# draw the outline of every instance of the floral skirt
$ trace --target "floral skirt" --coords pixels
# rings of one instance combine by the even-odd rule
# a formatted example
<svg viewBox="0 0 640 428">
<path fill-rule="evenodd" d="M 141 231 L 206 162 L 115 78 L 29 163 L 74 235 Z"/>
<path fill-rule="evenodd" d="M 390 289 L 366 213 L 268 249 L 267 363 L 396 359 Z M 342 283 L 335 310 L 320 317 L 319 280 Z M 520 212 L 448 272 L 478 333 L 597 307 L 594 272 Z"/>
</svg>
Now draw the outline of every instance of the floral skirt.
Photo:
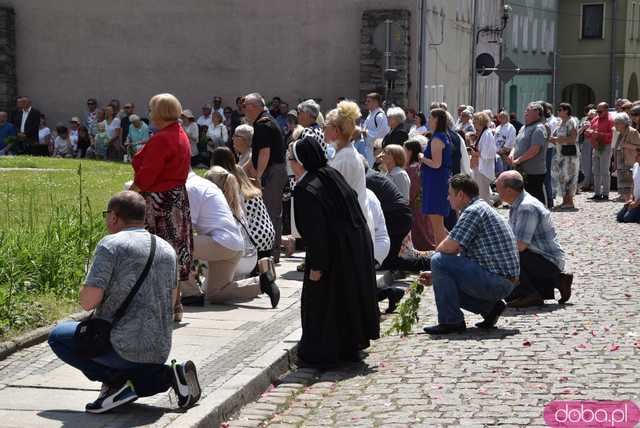
<svg viewBox="0 0 640 428">
<path fill-rule="evenodd" d="M 141 193 L 146 201 L 145 223 L 147 230 L 170 243 L 176 252 L 179 277 L 179 281 L 187 281 L 193 265 L 193 237 L 188 194 L 185 185 L 163 192 L 147 192 Z"/>
</svg>

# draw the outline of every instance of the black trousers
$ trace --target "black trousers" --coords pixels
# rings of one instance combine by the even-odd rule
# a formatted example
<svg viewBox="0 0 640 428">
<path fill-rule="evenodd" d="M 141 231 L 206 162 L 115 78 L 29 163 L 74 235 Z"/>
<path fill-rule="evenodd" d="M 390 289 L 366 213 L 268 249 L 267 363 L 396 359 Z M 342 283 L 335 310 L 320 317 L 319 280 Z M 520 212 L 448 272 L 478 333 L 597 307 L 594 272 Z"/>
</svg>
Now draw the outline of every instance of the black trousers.
<svg viewBox="0 0 640 428">
<path fill-rule="evenodd" d="M 546 204 L 546 200 L 544 188 L 545 174 L 526 174 L 524 180 L 524 187 L 527 192 L 539 200 L 544 204 Z"/>
<path fill-rule="evenodd" d="M 384 261 L 381 267 L 382 270 L 399 270 L 411 272 L 418 272 L 428 270 L 430 270 L 430 258 L 426 257 L 417 257 L 399 256 L 403 240 L 409 232 L 409 231 L 401 235 L 398 234 L 390 235 L 390 249 L 387 257 Z"/>
<path fill-rule="evenodd" d="M 558 267 L 547 259 L 540 255 L 529 250 L 519 253 L 520 263 L 520 283 L 513 291 L 507 300 L 513 300 L 517 298 L 533 295 L 538 295 L 546 300 L 554 299 L 554 289 L 558 288 L 561 273 Z"/>
</svg>

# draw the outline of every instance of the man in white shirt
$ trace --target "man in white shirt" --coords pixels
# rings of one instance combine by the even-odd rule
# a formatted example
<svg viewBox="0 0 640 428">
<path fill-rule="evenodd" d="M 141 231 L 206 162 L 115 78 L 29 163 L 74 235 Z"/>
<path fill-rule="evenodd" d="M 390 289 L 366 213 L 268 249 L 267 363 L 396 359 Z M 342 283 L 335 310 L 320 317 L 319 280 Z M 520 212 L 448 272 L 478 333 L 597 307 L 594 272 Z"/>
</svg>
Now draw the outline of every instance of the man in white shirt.
<svg viewBox="0 0 640 428">
<path fill-rule="evenodd" d="M 198 118 L 196 123 L 200 126 L 212 127 L 212 116 L 211 118 L 212 109 L 211 105 L 206 104 L 202 108 L 202 115 Z"/>
<path fill-rule="evenodd" d="M 221 117 L 224 118 L 224 109 L 222 105 L 222 97 L 218 96 L 214 96 L 213 99 L 213 107 L 212 111 L 216 111 L 220 113 Z"/>
<path fill-rule="evenodd" d="M 382 103 L 382 98 L 380 94 L 376 93 L 371 93 L 366 96 L 365 103 L 369 112 L 369 113 L 364 123 L 363 135 L 364 134 L 367 145 L 367 150 L 370 151 L 371 156 L 373 156 L 373 147 L 375 140 L 384 138 L 390 131 L 390 129 L 386 115 L 381 107 Z"/>
<path fill-rule="evenodd" d="M 241 229 L 242 225 L 234 216 L 222 191 L 216 184 L 190 171 L 186 183 L 191 213 L 193 228 L 197 234 L 194 238 L 194 257 L 209 263 L 206 296 L 210 303 L 223 303 L 230 300 L 254 298 L 265 292 L 270 298 L 272 307 L 276 307 L 280 297 L 280 291 L 273 279 L 269 280 L 267 272 L 261 272 L 260 276 L 238 281 L 232 281 L 237 266 L 244 252 L 245 244 Z M 204 294 L 196 284 L 195 276 L 193 273 L 188 281 L 180 283 L 183 305 L 204 305 Z"/>
<path fill-rule="evenodd" d="M 510 169 L 507 159 L 508 155 L 515 146 L 516 136 L 516 129 L 510 122 L 510 118 L 509 113 L 503 110 L 498 115 L 499 124 L 495 131 L 495 140 L 498 159 L 498 164 L 499 170 L 495 172 L 498 174 L 506 170 Z"/>
<path fill-rule="evenodd" d="M 71 140 L 73 145 L 77 147 L 78 139 L 78 133 L 80 125 L 80 119 L 77 117 L 72 117 L 70 121 L 70 127 L 69 131 L 70 139 Z"/>
</svg>

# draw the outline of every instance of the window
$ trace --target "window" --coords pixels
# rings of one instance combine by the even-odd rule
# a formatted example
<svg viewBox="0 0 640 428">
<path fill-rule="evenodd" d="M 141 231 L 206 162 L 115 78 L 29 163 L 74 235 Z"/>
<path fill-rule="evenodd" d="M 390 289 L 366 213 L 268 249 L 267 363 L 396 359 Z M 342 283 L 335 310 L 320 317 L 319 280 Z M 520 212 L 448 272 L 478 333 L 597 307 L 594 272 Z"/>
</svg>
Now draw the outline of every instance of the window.
<svg viewBox="0 0 640 428">
<path fill-rule="evenodd" d="M 533 18 L 532 25 L 531 48 L 532 52 L 533 52 L 537 51 L 538 45 L 538 20 Z"/>
<path fill-rule="evenodd" d="M 598 4 L 583 4 L 582 7 L 581 32 L 581 39 L 604 39 L 604 6 L 603 2 Z"/>
<path fill-rule="evenodd" d="M 518 50 L 518 41 L 519 27 L 518 25 L 519 17 L 518 15 L 514 15 L 512 19 L 512 44 L 513 50 Z"/>
<path fill-rule="evenodd" d="M 636 37 L 635 33 L 636 19 L 636 4 L 634 1 L 631 5 L 631 17 L 630 34 L 630 40 L 634 40 L 635 36 Z"/>
<path fill-rule="evenodd" d="M 527 50 L 528 52 L 528 37 L 529 27 L 528 29 L 529 18 L 527 17 L 522 17 L 522 51 L 526 52 Z"/>
<path fill-rule="evenodd" d="M 540 50 L 542 54 L 546 53 L 548 45 L 548 38 L 549 34 L 547 26 L 547 21 L 548 20 L 544 19 L 540 22 L 542 23 L 541 31 L 541 35 Z"/>
</svg>

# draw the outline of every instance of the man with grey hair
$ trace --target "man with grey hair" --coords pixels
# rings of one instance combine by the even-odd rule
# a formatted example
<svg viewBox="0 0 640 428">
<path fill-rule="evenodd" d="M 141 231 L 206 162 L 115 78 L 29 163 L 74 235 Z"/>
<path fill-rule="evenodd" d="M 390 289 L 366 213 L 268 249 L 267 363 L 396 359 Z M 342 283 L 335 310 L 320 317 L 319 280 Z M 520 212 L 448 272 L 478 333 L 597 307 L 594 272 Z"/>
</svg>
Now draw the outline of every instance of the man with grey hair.
<svg viewBox="0 0 640 428">
<path fill-rule="evenodd" d="M 282 227 L 283 192 L 288 179 L 285 161 L 285 152 L 284 139 L 279 125 L 269 113 L 265 105 L 264 98 L 258 93 L 251 93 L 244 97 L 243 107 L 248 123 L 252 124 L 254 132 L 251 144 L 252 148 L 251 161 L 248 166 L 249 175 L 262 185 L 264 202 L 276 233 L 272 253 L 275 263 L 279 262 Z"/>
<path fill-rule="evenodd" d="M 471 133 L 475 133 L 475 128 L 472 121 L 473 112 L 467 108 L 462 111 L 459 117 L 459 124 L 455 131 L 461 131 L 466 135 Z"/>
<path fill-rule="evenodd" d="M 317 142 L 322 147 L 323 151 L 327 152 L 327 144 L 325 143 L 323 129 L 318 123 L 318 117 L 320 114 L 320 106 L 314 99 L 308 99 L 298 104 L 297 108 L 298 116 L 298 122 L 304 129 L 300 137 L 302 139 L 308 137 Z"/>
<path fill-rule="evenodd" d="M 402 146 L 409 138 L 408 133 L 404 126 L 404 122 L 406 121 L 406 115 L 403 109 L 399 107 L 390 107 L 387 111 L 388 124 L 391 130 L 384 138 L 382 144 L 383 148 L 391 144 L 399 145 Z"/>
<path fill-rule="evenodd" d="M 612 155 L 613 128 L 614 126 L 613 116 L 608 111 L 609 106 L 606 102 L 602 102 L 597 105 L 596 111 L 597 116 L 591 120 L 589 127 L 584 131 L 585 137 L 589 139 L 593 147 L 592 168 L 594 183 L 594 196 L 588 199 L 598 201 L 604 201 L 609 199 L 609 195 L 611 182 L 610 167 Z"/>
<path fill-rule="evenodd" d="M 554 290 L 559 288 L 560 294 L 559 304 L 563 304 L 569 300 L 571 294 L 572 274 L 563 273 L 565 262 L 565 254 L 557 239 L 549 211 L 542 203 L 524 190 L 524 180 L 521 174 L 516 171 L 506 171 L 499 176 L 496 182 L 496 188 L 502 200 L 511 205 L 509 213 L 509 224 L 512 229 L 516 239 L 520 263 L 520 282 L 507 299 L 511 307 L 526 307 L 544 304 L 544 299 L 555 299 Z"/>
<path fill-rule="evenodd" d="M 173 307 L 177 291 L 177 263 L 175 251 L 169 243 L 145 230 L 145 200 L 138 192 L 126 191 L 113 195 L 104 213 L 106 227 L 110 233 L 99 242 L 95 250 L 91 266 L 79 294 L 80 305 L 87 311 L 94 310 L 92 320 L 101 320 L 110 324 L 108 345 L 99 353 L 93 350 L 99 344 L 93 340 L 96 335 L 88 334 L 83 342 L 77 339 L 91 325 L 72 321 L 58 324 L 50 334 L 48 341 L 53 351 L 61 360 L 83 372 L 88 379 L 103 382 L 98 399 L 86 405 L 86 412 L 103 413 L 144 397 L 164 392 L 173 386 L 180 408 L 189 408 L 199 400 L 201 393 L 194 362 L 164 364 L 171 352 Z M 85 350 L 92 347 L 91 354 Z"/>
<path fill-rule="evenodd" d="M 517 135 L 515 145 L 508 158 L 511 165 L 516 169 L 526 174 L 526 178 L 524 186 L 528 193 L 539 200 L 544 204 L 545 200 L 544 182 L 546 173 L 546 149 L 548 141 L 548 131 L 544 121 L 544 109 L 542 105 L 538 103 L 530 103 L 527 107 L 524 114 L 525 122 L 525 129 Z"/>
</svg>

